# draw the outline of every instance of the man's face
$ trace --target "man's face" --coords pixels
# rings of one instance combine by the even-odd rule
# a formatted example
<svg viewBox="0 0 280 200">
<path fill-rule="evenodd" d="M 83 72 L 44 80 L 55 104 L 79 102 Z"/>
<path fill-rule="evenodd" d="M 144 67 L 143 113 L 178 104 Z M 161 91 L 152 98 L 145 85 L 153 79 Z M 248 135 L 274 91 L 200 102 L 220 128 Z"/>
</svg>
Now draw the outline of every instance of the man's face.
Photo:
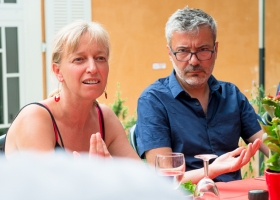
<svg viewBox="0 0 280 200">
<path fill-rule="evenodd" d="M 167 46 L 169 53 L 170 59 L 176 72 L 176 76 L 179 82 L 184 85 L 189 85 L 190 87 L 197 88 L 206 85 L 209 78 L 212 73 L 217 55 L 218 43 L 213 41 L 213 36 L 209 27 L 205 27 L 201 26 L 198 32 L 191 33 L 183 32 L 174 32 L 171 41 L 171 47 Z M 189 59 L 182 59 L 185 61 L 178 61 L 181 55 L 190 55 L 189 52 L 200 52 L 198 56 L 194 54 Z M 175 56 L 172 52 L 181 52 L 176 54 L 177 60 Z M 203 57 L 205 53 L 207 57 Z M 209 58 L 207 55 L 210 55 Z M 203 59 L 207 58 L 207 60 Z"/>
</svg>

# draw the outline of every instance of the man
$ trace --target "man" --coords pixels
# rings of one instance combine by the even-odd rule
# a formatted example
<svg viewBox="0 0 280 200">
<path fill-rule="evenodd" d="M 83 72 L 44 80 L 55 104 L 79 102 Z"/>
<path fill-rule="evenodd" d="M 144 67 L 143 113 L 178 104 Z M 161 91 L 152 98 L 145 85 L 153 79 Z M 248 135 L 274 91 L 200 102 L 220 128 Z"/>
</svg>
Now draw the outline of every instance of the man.
<svg viewBox="0 0 280 200">
<path fill-rule="evenodd" d="M 139 98 L 137 111 L 138 115 L 136 130 L 136 139 L 139 153 L 146 158 L 148 163 L 154 165 L 155 155 L 167 152 L 181 152 L 185 154 L 186 164 L 185 182 L 190 179 L 196 184 L 203 176 L 203 161 L 193 157 L 198 154 L 215 154 L 219 156 L 209 167 L 209 176 L 216 181 L 229 181 L 241 179 L 240 168 L 249 162 L 251 158 L 259 148 L 268 156 L 268 149 L 260 140 L 262 133 L 261 128 L 257 120 L 256 114 L 247 99 L 234 84 L 216 80 L 212 74 L 218 51 L 217 33 L 215 20 L 202 10 L 185 7 L 175 12 L 169 19 L 165 28 L 168 54 L 174 69 L 170 76 L 158 80 L 153 84 L 146 88 Z M 249 143 L 247 149 L 238 146 L 240 136 Z"/>
</svg>

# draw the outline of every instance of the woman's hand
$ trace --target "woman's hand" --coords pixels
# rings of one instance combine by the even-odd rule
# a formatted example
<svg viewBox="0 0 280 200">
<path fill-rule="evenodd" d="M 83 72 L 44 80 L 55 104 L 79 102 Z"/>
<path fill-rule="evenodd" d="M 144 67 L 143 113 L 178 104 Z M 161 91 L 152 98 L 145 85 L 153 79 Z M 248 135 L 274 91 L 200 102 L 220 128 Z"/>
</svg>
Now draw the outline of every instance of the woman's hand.
<svg viewBox="0 0 280 200">
<path fill-rule="evenodd" d="M 105 143 L 101 137 L 101 135 L 98 131 L 96 134 L 92 134 L 90 140 L 89 156 L 96 156 L 108 158 L 111 158 L 111 156 L 107 148 Z M 78 152 L 74 151 L 73 153 L 74 157 L 78 157 L 80 154 Z"/>
<path fill-rule="evenodd" d="M 101 137 L 101 135 L 98 131 L 96 134 L 92 134 L 90 140 L 90 145 L 89 154 L 91 155 L 95 155 L 103 157 L 109 157 L 111 156 L 107 148 L 105 143 Z"/>
<path fill-rule="evenodd" d="M 214 177 L 218 176 L 218 175 L 230 172 L 233 172 L 238 170 L 249 162 L 252 156 L 253 157 L 254 156 L 256 152 L 259 148 L 261 143 L 260 139 L 256 139 L 253 144 L 251 143 L 248 144 L 247 149 L 244 147 L 240 147 L 236 149 L 235 150 L 224 154 L 217 158 L 209 167 L 211 175 L 214 175 Z"/>
</svg>

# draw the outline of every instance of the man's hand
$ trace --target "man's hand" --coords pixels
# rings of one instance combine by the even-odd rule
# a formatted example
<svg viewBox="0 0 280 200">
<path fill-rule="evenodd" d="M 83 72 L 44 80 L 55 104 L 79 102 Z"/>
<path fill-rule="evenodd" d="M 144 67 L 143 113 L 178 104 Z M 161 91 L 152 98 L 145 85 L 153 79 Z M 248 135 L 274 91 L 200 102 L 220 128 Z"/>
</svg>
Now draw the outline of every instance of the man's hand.
<svg viewBox="0 0 280 200">
<path fill-rule="evenodd" d="M 232 172 L 238 170 L 249 162 L 252 156 L 253 157 L 254 156 L 256 152 L 259 148 L 261 143 L 260 139 L 256 139 L 253 144 L 251 143 L 248 144 L 247 149 L 244 147 L 240 147 L 236 149 L 235 150 L 224 154 L 217 158 L 210 166 L 211 174 L 215 176 L 215 177 L 221 174 Z"/>
</svg>

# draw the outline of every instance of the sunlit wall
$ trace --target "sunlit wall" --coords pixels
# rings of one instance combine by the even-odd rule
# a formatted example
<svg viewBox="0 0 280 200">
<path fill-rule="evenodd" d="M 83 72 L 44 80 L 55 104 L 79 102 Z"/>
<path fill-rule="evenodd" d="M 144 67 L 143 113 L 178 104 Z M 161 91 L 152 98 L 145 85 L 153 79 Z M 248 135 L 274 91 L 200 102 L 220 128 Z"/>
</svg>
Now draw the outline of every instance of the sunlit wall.
<svg viewBox="0 0 280 200">
<path fill-rule="evenodd" d="M 166 0 L 112 0 L 108 1 L 98 0 L 92 0 L 92 20 L 102 23 L 108 31 L 111 37 L 112 51 L 110 63 L 110 71 L 107 89 L 108 99 L 103 98 L 98 99 L 103 103 L 110 105 L 114 100 L 117 87 L 117 83 L 120 83 L 121 97 L 127 100 L 125 105 L 129 107 L 130 115 L 136 110 L 137 100 L 143 89 L 160 77 L 168 76 L 172 72 L 172 67 L 167 54 L 166 43 L 164 35 L 165 24 L 169 16 L 178 9 L 186 6 L 200 8 L 207 12 L 216 19 L 218 26 L 218 34 L 219 50 L 214 73 L 215 77 L 221 80 L 233 82 L 243 91 L 252 89 L 252 80 L 258 84 L 259 74 L 259 1 L 255 0 L 188 0 L 178 0 L 174 1 Z M 266 1 L 265 16 L 266 29 L 265 30 L 265 46 L 266 50 L 265 65 L 265 79 L 266 91 L 274 94 L 276 89 L 273 86 L 278 84 L 280 80 L 280 48 L 280 26 L 278 22 L 280 21 L 280 1 L 276 0 Z M 166 69 L 153 69 L 154 63 L 161 63 L 166 64 Z M 246 96 L 251 99 L 250 92 L 245 92 Z"/>
</svg>

